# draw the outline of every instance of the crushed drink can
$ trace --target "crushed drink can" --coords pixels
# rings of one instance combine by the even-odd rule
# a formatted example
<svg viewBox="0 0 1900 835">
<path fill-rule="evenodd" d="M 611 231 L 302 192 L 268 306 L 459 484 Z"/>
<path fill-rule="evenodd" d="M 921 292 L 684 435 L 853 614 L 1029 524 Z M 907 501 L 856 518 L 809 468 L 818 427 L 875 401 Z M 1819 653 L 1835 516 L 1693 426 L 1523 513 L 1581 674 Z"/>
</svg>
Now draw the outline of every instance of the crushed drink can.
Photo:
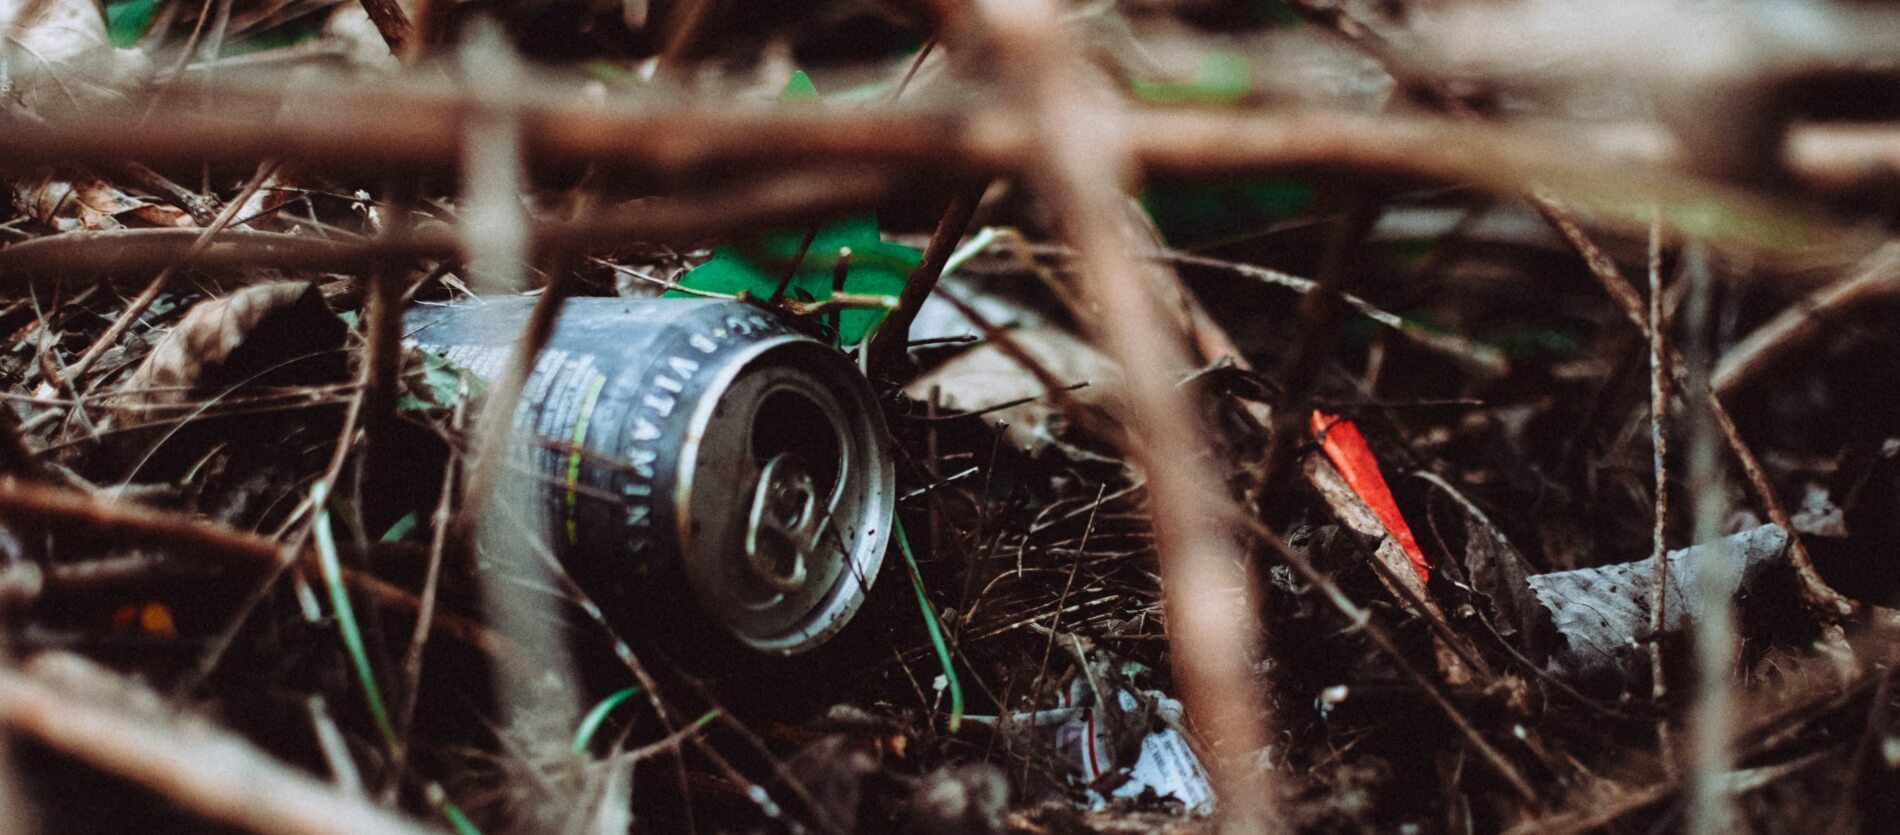
<svg viewBox="0 0 1900 835">
<path fill-rule="evenodd" d="M 891 443 L 870 385 L 843 354 L 762 307 L 734 300 L 577 298 L 566 301 L 552 336 L 533 368 L 515 415 L 519 466 L 540 483 L 540 511 L 564 565 L 610 619 L 648 629 L 692 629 L 710 619 L 744 646 L 763 652 L 789 655 L 816 647 L 841 629 L 863 602 L 883 560 L 896 497 Z M 414 304 L 405 315 L 405 342 L 440 355 L 481 378 L 499 377 L 529 319 L 535 299 L 510 297 L 446 305 Z"/>
</svg>

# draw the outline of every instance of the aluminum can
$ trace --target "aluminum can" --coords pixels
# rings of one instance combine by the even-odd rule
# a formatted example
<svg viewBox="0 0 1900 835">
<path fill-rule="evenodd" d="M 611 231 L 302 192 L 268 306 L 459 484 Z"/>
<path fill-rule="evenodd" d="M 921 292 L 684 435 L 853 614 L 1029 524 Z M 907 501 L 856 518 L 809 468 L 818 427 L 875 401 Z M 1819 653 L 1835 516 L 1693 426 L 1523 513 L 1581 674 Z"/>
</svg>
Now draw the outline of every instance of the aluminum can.
<svg viewBox="0 0 1900 835">
<path fill-rule="evenodd" d="M 786 656 L 814 648 L 836 633 L 862 604 L 884 558 L 896 492 L 891 443 L 871 387 L 841 352 L 798 331 L 778 314 L 746 302 L 691 299 L 576 298 L 568 300 L 526 386 L 515 416 L 515 468 L 536 480 L 540 515 L 566 569 L 612 621 L 650 629 L 694 631 L 709 620 L 751 650 Z M 405 315 L 405 340 L 485 379 L 500 375 L 535 306 L 531 297 L 505 297 L 446 305 L 414 304 Z"/>
</svg>

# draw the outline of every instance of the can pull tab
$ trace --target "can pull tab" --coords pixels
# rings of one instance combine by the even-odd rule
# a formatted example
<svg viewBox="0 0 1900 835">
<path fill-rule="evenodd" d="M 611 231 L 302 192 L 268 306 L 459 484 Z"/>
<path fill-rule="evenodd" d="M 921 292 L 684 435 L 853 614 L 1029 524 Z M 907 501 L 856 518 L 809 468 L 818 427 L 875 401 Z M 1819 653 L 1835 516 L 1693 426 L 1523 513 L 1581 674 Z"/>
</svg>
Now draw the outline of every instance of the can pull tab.
<svg viewBox="0 0 1900 835">
<path fill-rule="evenodd" d="M 810 476 L 791 453 L 782 453 L 769 460 L 760 472 L 753 494 L 745 538 L 745 554 L 748 568 L 755 577 L 775 591 L 788 593 L 800 589 L 807 580 L 806 549 L 815 538 L 812 534 L 817 522 L 815 487 Z"/>
</svg>

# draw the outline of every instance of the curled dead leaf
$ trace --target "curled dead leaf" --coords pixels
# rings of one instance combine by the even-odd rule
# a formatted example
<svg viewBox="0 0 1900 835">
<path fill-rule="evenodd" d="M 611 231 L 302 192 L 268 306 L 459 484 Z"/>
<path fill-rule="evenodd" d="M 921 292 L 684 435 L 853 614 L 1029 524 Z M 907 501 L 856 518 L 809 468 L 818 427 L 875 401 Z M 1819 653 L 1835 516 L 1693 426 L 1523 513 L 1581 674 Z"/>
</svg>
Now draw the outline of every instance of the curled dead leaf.
<svg viewBox="0 0 1900 835">
<path fill-rule="evenodd" d="M 156 345 L 121 388 L 114 406 L 133 423 L 147 410 L 186 403 L 202 393 L 248 381 L 272 369 L 341 344 L 346 328 L 329 310 L 316 285 L 300 282 L 279 282 L 249 287 L 224 297 L 200 302 Z"/>
<path fill-rule="evenodd" d="M 1531 651 L 1535 641 L 1540 608 L 1528 582 L 1534 569 L 1499 529 L 1475 513 L 1466 516 L 1466 544 L 1464 566 L 1472 587 L 1484 603 L 1492 623 L 1501 636 L 1511 640 L 1522 650 Z"/>
</svg>

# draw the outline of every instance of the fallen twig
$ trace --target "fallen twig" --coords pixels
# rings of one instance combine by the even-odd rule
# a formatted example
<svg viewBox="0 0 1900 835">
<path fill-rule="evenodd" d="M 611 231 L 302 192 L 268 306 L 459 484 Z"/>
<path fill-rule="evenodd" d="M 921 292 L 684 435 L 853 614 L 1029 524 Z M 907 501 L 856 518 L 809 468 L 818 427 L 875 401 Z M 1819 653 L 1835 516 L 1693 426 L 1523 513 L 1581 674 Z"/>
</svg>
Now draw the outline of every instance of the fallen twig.
<svg viewBox="0 0 1900 835">
<path fill-rule="evenodd" d="M 896 379 L 905 370 L 910 326 L 944 272 L 946 265 L 968 228 L 988 184 L 983 184 L 958 190 L 952 197 L 926 247 L 920 262 L 909 274 L 897 305 L 878 326 L 867 347 L 867 368 L 872 379 Z"/>
<path fill-rule="evenodd" d="M 1648 252 L 1648 277 L 1649 289 L 1647 325 L 1650 367 L 1650 421 L 1654 483 L 1652 541 L 1655 587 L 1651 607 L 1649 644 L 1652 700 L 1659 705 L 1664 703 L 1667 693 L 1662 641 L 1665 618 L 1668 580 L 1666 533 L 1668 514 L 1667 425 L 1669 368 L 1666 337 L 1667 327 L 1663 312 L 1662 247 L 1663 232 L 1659 211 L 1652 222 Z M 1666 767 L 1673 767 L 1674 758 L 1671 732 L 1666 718 L 1657 721 L 1658 740 Z"/>
<path fill-rule="evenodd" d="M 37 658 L 28 674 L 0 669 L 0 721 L 9 729 L 148 788 L 207 818 L 259 832 L 304 835 L 392 835 L 431 832 L 429 828 L 289 769 L 242 739 L 199 720 L 127 709 L 127 703 L 151 700 L 151 696 L 126 681 L 72 655 Z"/>
<path fill-rule="evenodd" d="M 103 499 L 60 488 L 25 482 L 13 477 L 0 477 L 0 516 L 15 526 L 78 532 L 109 541 L 174 549 L 177 554 L 217 566 L 232 558 L 252 569 L 282 565 L 300 557 L 272 540 L 212 522 L 200 521 L 126 502 Z M 505 660 L 523 660 L 510 641 L 466 619 L 439 612 L 435 626 L 447 635 Z M 413 612 L 420 606 L 414 596 L 379 579 L 345 567 L 344 578 L 353 591 L 370 597 L 378 604 Z"/>
</svg>

